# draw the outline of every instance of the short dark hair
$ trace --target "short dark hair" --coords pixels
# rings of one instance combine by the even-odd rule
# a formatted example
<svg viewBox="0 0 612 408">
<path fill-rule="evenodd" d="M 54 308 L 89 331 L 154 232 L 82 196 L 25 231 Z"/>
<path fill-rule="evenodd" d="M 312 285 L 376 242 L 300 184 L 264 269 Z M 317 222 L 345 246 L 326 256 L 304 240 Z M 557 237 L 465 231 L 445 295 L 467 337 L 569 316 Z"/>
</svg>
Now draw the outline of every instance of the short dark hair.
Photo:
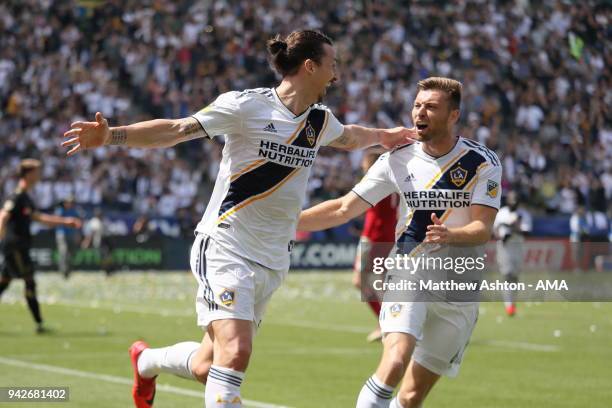
<svg viewBox="0 0 612 408">
<path fill-rule="evenodd" d="M 310 59 L 320 64 L 323 56 L 325 55 L 324 44 L 333 45 L 332 40 L 324 34 L 320 32 L 312 30 L 302 30 L 293 32 L 284 39 L 279 35 L 268 41 L 267 48 L 271 58 L 271 62 L 275 70 L 283 77 L 296 74 L 300 66 L 306 59 Z"/>
<path fill-rule="evenodd" d="M 462 94 L 462 86 L 461 82 L 450 78 L 440 77 L 430 77 L 417 82 L 417 91 L 432 90 L 437 90 L 445 92 L 449 96 L 450 108 L 460 110 Z"/>
<path fill-rule="evenodd" d="M 41 163 L 39 160 L 35 159 L 28 158 L 22 160 L 19 165 L 19 177 L 22 178 L 32 171 L 41 167 Z"/>
</svg>

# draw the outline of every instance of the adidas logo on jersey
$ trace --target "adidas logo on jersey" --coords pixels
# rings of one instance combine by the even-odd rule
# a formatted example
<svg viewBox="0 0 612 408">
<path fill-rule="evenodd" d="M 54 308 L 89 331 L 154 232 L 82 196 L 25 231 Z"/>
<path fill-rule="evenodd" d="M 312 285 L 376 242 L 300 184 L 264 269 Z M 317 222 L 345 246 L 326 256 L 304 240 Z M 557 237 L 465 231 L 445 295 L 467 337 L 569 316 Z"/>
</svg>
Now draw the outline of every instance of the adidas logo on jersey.
<svg viewBox="0 0 612 408">
<path fill-rule="evenodd" d="M 404 180 L 404 182 L 408 182 L 415 181 L 416 179 L 416 178 L 413 173 L 409 173 L 409 174 Z"/>
<path fill-rule="evenodd" d="M 265 131 L 273 133 L 277 133 L 277 131 L 273 123 L 270 123 L 262 130 Z"/>
</svg>

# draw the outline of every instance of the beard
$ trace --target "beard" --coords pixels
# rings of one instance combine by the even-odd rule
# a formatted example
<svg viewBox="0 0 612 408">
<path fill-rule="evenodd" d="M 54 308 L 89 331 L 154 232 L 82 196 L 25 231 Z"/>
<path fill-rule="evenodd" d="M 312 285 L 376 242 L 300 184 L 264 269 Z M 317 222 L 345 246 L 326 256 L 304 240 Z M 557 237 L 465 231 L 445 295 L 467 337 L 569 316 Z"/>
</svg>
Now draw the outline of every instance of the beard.
<svg viewBox="0 0 612 408">
<path fill-rule="evenodd" d="M 430 127 L 428 127 L 425 132 L 420 134 L 417 131 L 417 136 L 419 141 L 426 142 L 437 140 L 440 132 L 435 129 L 433 129 Z"/>
<path fill-rule="evenodd" d="M 317 103 L 321 104 L 322 103 L 324 98 L 326 94 L 326 89 L 324 88 L 319 94 L 317 98 Z"/>
</svg>

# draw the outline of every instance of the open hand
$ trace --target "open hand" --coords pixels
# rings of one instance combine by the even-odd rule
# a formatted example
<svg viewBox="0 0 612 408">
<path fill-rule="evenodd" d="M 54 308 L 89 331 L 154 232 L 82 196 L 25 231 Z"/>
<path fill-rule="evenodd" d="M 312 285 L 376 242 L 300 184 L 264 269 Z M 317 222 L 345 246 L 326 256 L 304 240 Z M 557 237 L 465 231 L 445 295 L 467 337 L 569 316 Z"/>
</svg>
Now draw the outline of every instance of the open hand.
<svg viewBox="0 0 612 408">
<path fill-rule="evenodd" d="M 78 218 L 72 217 L 68 217 L 66 220 L 66 225 L 67 227 L 79 229 L 82 225 L 82 221 Z"/>
<path fill-rule="evenodd" d="M 380 144 L 387 149 L 391 149 L 402 145 L 411 144 L 415 142 L 418 137 L 417 135 L 416 128 L 397 127 L 389 129 L 385 129 L 381 131 Z"/>
<path fill-rule="evenodd" d="M 62 143 L 62 147 L 74 146 L 66 153 L 69 157 L 84 149 L 99 147 L 105 144 L 110 136 L 110 130 L 108 125 L 108 121 L 104 118 L 100 112 L 97 112 L 95 116 L 96 122 L 83 122 L 79 121 L 71 124 L 71 130 L 64 133 L 64 137 L 70 138 Z"/>
<path fill-rule="evenodd" d="M 431 219 L 433 223 L 427 226 L 427 230 L 424 242 L 429 243 L 442 244 L 446 244 L 450 243 L 450 233 L 448 227 L 439 219 L 435 213 L 431 213 Z"/>
</svg>

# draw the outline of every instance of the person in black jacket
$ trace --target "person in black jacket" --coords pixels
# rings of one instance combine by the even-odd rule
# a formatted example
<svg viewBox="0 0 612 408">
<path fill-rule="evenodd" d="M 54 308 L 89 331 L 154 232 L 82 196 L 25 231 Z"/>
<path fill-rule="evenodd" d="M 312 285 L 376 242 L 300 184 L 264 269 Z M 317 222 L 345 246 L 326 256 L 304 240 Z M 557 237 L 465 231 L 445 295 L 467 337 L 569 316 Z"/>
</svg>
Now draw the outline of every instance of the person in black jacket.
<svg viewBox="0 0 612 408">
<path fill-rule="evenodd" d="M 45 331 L 36 294 L 36 285 L 34 279 L 34 265 L 29 254 L 32 241 L 30 225 L 33 220 L 49 226 L 62 226 L 76 228 L 81 228 L 81 220 L 73 217 L 67 217 L 45 214 L 38 212 L 31 198 L 28 193 L 40 179 L 40 161 L 33 159 L 25 159 L 20 162 L 19 169 L 19 179 L 16 190 L 4 203 L 0 211 L 0 239 L 4 261 L 1 269 L 0 286 L 0 297 L 6 289 L 13 278 L 22 278 L 25 283 L 25 296 L 28 306 L 37 325 L 37 332 L 41 333 Z"/>
</svg>

